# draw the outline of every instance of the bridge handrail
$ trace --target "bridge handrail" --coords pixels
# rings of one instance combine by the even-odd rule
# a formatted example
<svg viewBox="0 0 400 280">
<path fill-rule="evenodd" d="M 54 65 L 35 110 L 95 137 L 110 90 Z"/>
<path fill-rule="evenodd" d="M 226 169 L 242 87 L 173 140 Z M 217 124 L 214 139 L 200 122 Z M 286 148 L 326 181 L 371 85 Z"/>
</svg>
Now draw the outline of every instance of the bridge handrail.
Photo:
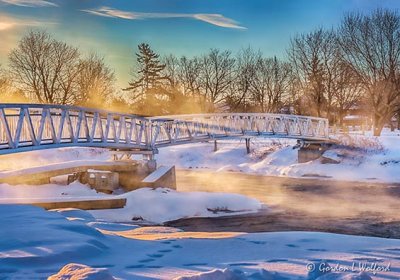
<svg viewBox="0 0 400 280">
<path fill-rule="evenodd" d="M 144 116 L 132 114 L 115 112 L 116 111 L 109 111 L 107 110 L 94 108 L 77 106 L 69 105 L 49 104 L 29 103 L 0 103 L 0 109 L 14 109 L 18 108 L 37 109 L 56 109 L 65 110 L 80 111 L 84 111 L 88 113 L 98 113 L 102 115 L 107 115 L 111 114 L 117 116 L 133 118 L 132 117 L 145 121 L 148 121 L 148 118 L 144 117 Z"/>
<path fill-rule="evenodd" d="M 152 120 L 175 119 L 180 120 L 187 119 L 200 118 L 205 117 L 203 118 L 214 117 L 232 117 L 237 116 L 242 117 L 253 116 L 257 116 L 264 117 L 262 116 L 274 117 L 297 118 L 314 120 L 319 121 L 324 121 L 328 122 L 329 121 L 325 118 L 311 116 L 307 116 L 291 114 L 264 113 L 207 113 L 205 114 L 187 114 L 167 115 L 159 116 L 147 117 L 147 119 Z"/>
</svg>

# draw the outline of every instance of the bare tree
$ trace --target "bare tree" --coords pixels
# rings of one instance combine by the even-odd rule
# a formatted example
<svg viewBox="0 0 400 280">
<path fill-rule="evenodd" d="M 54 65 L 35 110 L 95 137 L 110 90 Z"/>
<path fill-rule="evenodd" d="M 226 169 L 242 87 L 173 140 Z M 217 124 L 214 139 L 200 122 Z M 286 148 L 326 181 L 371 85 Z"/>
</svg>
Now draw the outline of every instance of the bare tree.
<svg viewBox="0 0 400 280">
<path fill-rule="evenodd" d="M 1 67 L 1 64 L 0 66 L 0 98 L 1 102 L 6 103 L 10 102 L 11 103 L 15 103 L 17 102 L 24 103 L 28 101 L 22 93 L 15 88 L 12 80 L 8 72 Z"/>
<path fill-rule="evenodd" d="M 318 117 L 322 116 L 325 109 L 329 118 L 333 101 L 334 91 L 333 81 L 334 77 L 332 71 L 335 67 L 335 56 L 337 55 L 335 43 L 335 35 L 333 31 L 326 31 L 320 28 L 313 32 L 296 36 L 292 39 L 288 53 L 290 60 L 293 65 L 299 79 L 303 93 L 308 97 L 310 103 L 314 105 L 315 113 Z"/>
<path fill-rule="evenodd" d="M 207 54 L 202 57 L 202 66 L 200 74 L 201 78 L 201 85 L 208 102 L 214 105 L 213 111 L 215 109 L 215 105 L 221 105 L 222 101 L 224 101 L 225 97 L 233 78 L 235 59 L 231 57 L 231 51 L 221 51 L 217 49 L 213 49 Z"/>
<path fill-rule="evenodd" d="M 178 77 L 181 84 L 183 88 L 183 93 L 186 95 L 190 95 L 194 97 L 199 96 L 201 84 L 200 83 L 200 78 L 199 74 L 202 68 L 201 61 L 200 59 L 196 57 L 192 58 L 188 58 L 184 56 L 179 59 Z"/>
<path fill-rule="evenodd" d="M 195 81 L 191 79 L 198 79 L 198 71 L 192 73 L 192 63 L 187 61 L 184 57 L 180 59 L 171 53 L 170 55 L 164 57 L 162 60 L 165 65 L 163 72 L 163 76 L 165 77 L 165 81 L 162 90 L 168 98 L 163 103 L 163 110 L 167 113 L 177 114 L 184 113 L 201 112 L 201 108 L 203 108 L 203 100 L 196 90 L 194 91 Z M 193 90 L 188 90 L 191 86 Z"/>
<path fill-rule="evenodd" d="M 29 96 L 34 98 L 41 103 L 72 104 L 77 100 L 77 94 L 75 84 L 75 80 L 78 73 L 79 54 L 77 49 L 54 39 L 44 31 L 31 31 L 19 41 L 18 46 L 9 54 L 10 71 L 18 87 Z"/>
<path fill-rule="evenodd" d="M 179 60 L 175 55 L 171 54 L 162 58 L 162 63 L 166 66 L 163 70 L 163 75 L 165 78 L 166 82 L 166 86 L 172 88 L 176 88 L 176 89 L 180 86 L 179 83 Z"/>
<path fill-rule="evenodd" d="M 340 46 L 344 54 L 344 58 L 349 64 L 358 76 L 365 92 L 366 101 L 372 111 L 374 126 L 374 135 L 380 135 L 382 129 L 386 122 L 390 120 L 399 106 L 400 90 L 399 76 L 400 72 L 400 18 L 398 13 L 394 11 L 384 10 L 378 9 L 370 15 L 364 15 L 357 13 L 348 14 L 344 19 L 339 30 L 340 35 L 339 40 Z"/>
<path fill-rule="evenodd" d="M 340 125 L 344 124 L 343 123 L 343 119 L 350 109 L 356 106 L 360 105 L 363 95 L 363 90 L 357 74 L 353 70 L 344 60 L 336 66 L 338 67 L 334 69 L 335 74 L 334 93 L 334 101 L 333 101 L 336 112 L 334 121 Z"/>
<path fill-rule="evenodd" d="M 0 64 L 0 96 L 7 93 L 5 92 L 7 92 L 10 85 L 10 80 L 5 73 L 4 68 L 3 70 Z"/>
<path fill-rule="evenodd" d="M 289 90 L 291 74 L 291 67 L 289 63 L 279 61 L 276 57 L 272 58 L 267 58 L 259 57 L 255 65 L 255 69 L 251 83 L 252 96 L 258 108 L 261 112 L 278 112 L 285 102 L 286 95 L 288 94 Z"/>
<path fill-rule="evenodd" d="M 82 105 L 101 107 L 112 97 L 115 91 L 114 82 L 115 84 L 115 79 L 114 72 L 104 63 L 104 58 L 92 52 L 88 57 L 81 59 L 78 66 L 79 72 L 76 79 L 78 98 L 77 102 Z"/>
<path fill-rule="evenodd" d="M 240 49 L 236 57 L 234 76 L 229 88 L 229 92 L 226 97 L 226 101 L 231 111 L 236 111 L 247 112 L 254 107 L 252 103 L 252 89 L 251 85 L 253 79 L 257 61 L 262 56 L 260 51 L 255 51 L 250 47 Z"/>
</svg>

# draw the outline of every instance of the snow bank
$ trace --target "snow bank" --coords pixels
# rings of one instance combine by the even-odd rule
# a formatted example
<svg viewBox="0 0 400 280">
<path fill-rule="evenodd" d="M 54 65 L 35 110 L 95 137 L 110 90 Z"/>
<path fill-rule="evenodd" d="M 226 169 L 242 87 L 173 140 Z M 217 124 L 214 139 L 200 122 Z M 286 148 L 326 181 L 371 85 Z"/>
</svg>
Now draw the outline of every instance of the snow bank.
<svg viewBox="0 0 400 280">
<path fill-rule="evenodd" d="M 103 242 L 105 237 L 100 232 L 83 224 L 70 221 L 60 214 L 55 212 L 51 213 L 37 207 L 22 205 L 0 205 L 0 222 L 2 226 L 0 233 L 0 267 L 16 267 L 36 265 L 50 265 L 54 263 L 64 262 L 65 263 L 71 262 L 78 258 L 82 259 L 89 258 L 100 255 L 107 250 L 107 246 Z"/>
<path fill-rule="evenodd" d="M 367 136 L 351 136 L 351 145 L 359 145 L 370 142 L 374 144 L 367 149 L 379 148 L 378 152 L 365 154 L 358 158 L 353 159 L 344 159 L 333 152 L 327 152 L 327 156 L 340 160 L 340 164 L 321 164 L 320 160 L 313 161 L 301 164 L 297 162 L 297 149 L 292 149 L 296 144 L 296 140 L 290 139 L 282 139 L 263 137 L 254 137 L 251 141 L 252 154 L 247 155 L 244 142 L 240 139 L 224 139 L 218 140 L 218 151 L 214 152 L 214 144 L 210 142 L 189 144 L 160 148 L 157 157 L 158 165 L 174 165 L 178 168 L 199 169 L 209 169 L 217 171 L 233 171 L 278 176 L 301 177 L 315 174 L 319 177 L 329 177 L 340 180 L 371 180 L 389 182 L 400 181 L 400 174 L 398 170 L 400 163 L 400 131 L 391 132 L 385 129 L 380 137 Z M 100 149 L 76 147 L 78 148 L 68 148 L 37 151 L 3 156 L 0 165 L 0 170 L 17 170 L 29 167 L 40 169 L 44 165 L 61 163 L 68 164 L 77 164 L 72 161 L 83 161 L 87 160 L 103 162 L 111 159 L 110 151 Z"/>
<path fill-rule="evenodd" d="M 159 154 L 157 158 L 159 164 L 174 165 L 178 168 L 201 169 L 209 169 L 217 171 L 232 171 L 266 175 L 297 177 L 309 177 L 311 173 L 321 177 L 352 181 L 369 181 L 396 182 L 400 181 L 400 174 L 398 170 L 400 166 L 400 131 L 390 132 L 385 130 L 380 138 L 367 135 L 362 137 L 355 136 L 351 145 L 362 145 L 370 142 L 373 144 L 368 146 L 365 153 L 354 153 L 354 158 L 345 158 L 336 156 L 340 151 L 327 152 L 327 156 L 339 161 L 339 164 L 322 164 L 320 160 L 311 161 L 306 163 L 297 163 L 297 156 L 298 150 L 292 148 L 296 145 L 296 140 L 286 140 L 280 145 L 276 145 L 277 139 L 258 137 L 252 139 L 252 154 L 247 155 L 244 144 L 238 140 L 218 140 L 219 151 L 213 152 L 213 143 L 199 143 L 168 147 L 159 149 Z M 268 146 L 273 148 L 267 153 L 263 152 L 268 150 Z M 375 152 L 371 151 L 376 148 Z"/>
<path fill-rule="evenodd" d="M 50 184 L 33 186 L 31 185 L 17 185 L 17 186 L 5 184 L 0 184 L 0 203 L 12 203 L 19 202 L 19 203 L 31 201 L 60 200 L 76 199 L 78 196 L 80 199 L 87 198 L 96 198 L 107 197 L 107 195 L 103 193 L 98 193 L 94 190 L 85 185 L 78 182 L 74 182 L 69 185 L 64 185 Z"/>
<path fill-rule="evenodd" d="M 85 265 L 72 263 L 66 265 L 56 274 L 49 277 L 48 280 L 74 280 L 72 279 L 81 280 L 113 280 L 117 279 L 111 275 L 107 269 L 103 268 L 93 268 Z"/>
<path fill-rule="evenodd" d="M 253 273 L 246 273 L 240 270 L 220 269 L 215 269 L 215 270 L 199 273 L 189 276 L 183 276 L 175 278 L 174 280 L 287 280 L 290 279 L 278 273 L 272 273 L 262 268 L 259 272 Z M 373 280 L 365 271 L 360 273 L 326 273 L 325 275 L 318 277 L 312 277 L 308 276 L 306 280 Z"/>
<path fill-rule="evenodd" d="M 218 236 L 219 233 L 208 232 L 209 238 L 194 238 L 198 232 L 191 233 L 169 228 L 158 227 L 148 228 L 137 228 L 136 234 L 148 237 L 152 235 L 159 236 L 161 232 L 169 233 L 172 237 L 145 239 L 122 237 L 112 232 L 130 228 L 129 223 L 119 227 L 115 224 L 96 221 L 92 221 L 92 217 L 79 210 L 47 211 L 32 206 L 0 205 L 0 223 L 2 227 L 0 234 L 0 279 L 45 279 L 53 274 L 53 279 L 82 279 L 71 275 L 79 275 L 88 279 L 133 279 L 137 280 L 154 279 L 214 279 L 232 274 L 246 280 L 265 279 L 272 280 L 293 279 L 307 279 L 307 264 L 316 260 L 327 259 L 332 266 L 336 264 L 350 266 L 352 262 L 378 263 L 385 266 L 390 263 L 391 272 L 378 272 L 377 279 L 399 279 L 400 255 L 400 240 L 323 233 L 297 232 L 276 232 Z M 317 280 L 370 280 L 366 274 L 342 274 L 330 273 Z M 96 230 L 97 226 L 110 230 L 110 234 L 103 234 Z M 178 238 L 174 234 L 187 234 Z M 69 220 L 65 217 L 81 219 Z"/>
<path fill-rule="evenodd" d="M 69 148 L 64 148 L 44 150 L 21 153 L 8 155 L 2 155 L 0 165 L 0 170 L 12 170 L 36 167 L 46 165 L 62 162 L 74 161 L 83 159 L 96 160 L 103 161 L 111 159 L 111 154 L 109 150 L 105 149 L 96 148 L 74 147 Z"/>
<path fill-rule="evenodd" d="M 326 274 L 323 276 L 316 278 L 316 280 L 372 280 L 371 276 L 364 272 L 359 272 L 361 273 L 330 273 Z"/>
<path fill-rule="evenodd" d="M 224 193 L 188 192 L 179 192 L 164 188 L 153 189 L 147 188 L 143 188 L 121 195 L 127 199 L 127 204 L 123 209 L 95 210 L 89 211 L 93 216 L 100 220 L 119 222 L 130 222 L 133 220 L 144 220 L 149 222 L 158 223 L 189 217 L 213 217 L 227 215 L 251 213 L 260 210 L 262 205 L 258 200 L 241 195 Z"/>
<path fill-rule="evenodd" d="M 218 269 L 207 272 L 201 273 L 191 276 L 185 276 L 176 278 L 173 280 L 246 280 L 246 278 L 242 272 L 238 271 L 232 271 L 228 269 L 220 270 Z"/>
<path fill-rule="evenodd" d="M 90 200 L 109 198 L 126 198 L 127 202 L 126 206 L 121 209 L 95 210 L 88 212 L 75 209 L 63 209 L 58 212 L 71 220 L 82 220 L 88 222 L 92 222 L 96 219 L 107 221 L 120 222 L 128 222 L 145 220 L 152 223 L 161 223 L 173 220 L 190 217 L 214 217 L 226 215 L 231 215 L 244 214 L 256 212 L 263 206 L 258 200 L 237 194 L 196 192 L 180 192 L 164 188 L 153 189 L 147 188 L 140 189 L 119 195 L 111 195 L 99 193 L 78 181 L 66 186 L 51 184 L 37 186 L 23 185 L 13 186 L 6 184 L 0 184 L 0 203 L 7 204 L 37 202 L 62 201 L 92 199 Z"/>
<path fill-rule="evenodd" d="M 214 152 L 214 142 L 197 143 L 160 148 L 157 157 L 158 165 L 174 165 L 178 168 L 199 169 L 208 169 L 218 171 L 231 171 L 280 176 L 301 177 L 315 174 L 319 177 L 329 177 L 340 180 L 371 180 L 389 182 L 395 182 L 400 181 L 400 174 L 397 170 L 400 166 L 400 131 L 391 132 L 385 129 L 380 137 L 375 137 L 368 134 L 362 137 L 355 135 L 349 138 L 350 144 L 357 146 L 368 145 L 368 150 L 377 149 L 378 153 L 367 153 L 360 158 L 343 160 L 343 157 L 337 157 L 337 153 L 329 152 L 326 155 L 342 162 L 336 165 L 330 164 L 321 164 L 320 160 L 298 164 L 297 159 L 297 149 L 292 149 L 296 144 L 296 140 L 264 137 L 254 137 L 251 141 L 252 153 L 248 156 L 243 139 L 224 139 L 218 140 L 218 151 Z M 110 152 L 102 149 L 77 147 L 37 151 L 3 156 L 0 165 L 0 170 L 17 170 L 25 168 L 44 168 L 43 165 L 62 163 L 66 164 L 86 160 L 102 162 L 111 158 Z"/>
</svg>

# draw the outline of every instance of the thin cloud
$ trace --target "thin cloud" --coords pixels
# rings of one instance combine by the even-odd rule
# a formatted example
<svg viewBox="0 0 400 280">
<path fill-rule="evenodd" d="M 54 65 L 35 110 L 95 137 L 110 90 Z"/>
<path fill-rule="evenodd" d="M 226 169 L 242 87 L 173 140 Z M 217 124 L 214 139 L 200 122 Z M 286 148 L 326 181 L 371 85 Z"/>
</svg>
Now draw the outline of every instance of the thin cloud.
<svg viewBox="0 0 400 280">
<path fill-rule="evenodd" d="M 106 17 L 117 18 L 129 20 L 157 19 L 158 18 L 184 18 L 193 19 L 201 21 L 217 26 L 226 28 L 241 29 L 247 29 L 244 27 L 239 25 L 239 23 L 232 19 L 225 17 L 220 14 L 197 14 L 175 13 L 151 13 L 131 12 L 119 10 L 108 7 L 101 7 L 96 9 L 82 10 L 83 11 L 94 15 Z"/>
<path fill-rule="evenodd" d="M 221 27 L 229 28 L 246 29 L 245 27 L 239 26 L 237 22 L 229 18 L 227 18 L 219 14 L 192 14 L 193 18 Z"/>
<path fill-rule="evenodd" d="M 6 4 L 19 6 L 30 7 L 43 7 L 58 6 L 58 5 L 52 2 L 44 0 L 0 0 L 0 2 L 6 3 Z"/>
</svg>

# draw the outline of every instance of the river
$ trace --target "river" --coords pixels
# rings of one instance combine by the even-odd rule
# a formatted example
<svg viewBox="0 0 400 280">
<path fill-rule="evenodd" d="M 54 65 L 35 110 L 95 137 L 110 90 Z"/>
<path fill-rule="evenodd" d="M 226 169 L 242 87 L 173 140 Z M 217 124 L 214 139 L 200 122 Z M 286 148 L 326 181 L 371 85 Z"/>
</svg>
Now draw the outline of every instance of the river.
<svg viewBox="0 0 400 280">
<path fill-rule="evenodd" d="M 256 198 L 266 205 L 267 209 L 256 214 L 243 216 L 211 218 L 192 218 L 169 222 L 167 225 L 193 231 L 233 231 L 253 232 L 274 231 L 316 231 L 363 235 L 396 238 L 400 238 L 400 184 L 389 184 L 373 182 L 344 182 L 327 179 L 311 178 L 292 178 L 254 175 L 231 172 L 213 172 L 202 170 L 177 170 L 177 190 L 182 191 L 201 191 L 237 193 Z"/>
</svg>

